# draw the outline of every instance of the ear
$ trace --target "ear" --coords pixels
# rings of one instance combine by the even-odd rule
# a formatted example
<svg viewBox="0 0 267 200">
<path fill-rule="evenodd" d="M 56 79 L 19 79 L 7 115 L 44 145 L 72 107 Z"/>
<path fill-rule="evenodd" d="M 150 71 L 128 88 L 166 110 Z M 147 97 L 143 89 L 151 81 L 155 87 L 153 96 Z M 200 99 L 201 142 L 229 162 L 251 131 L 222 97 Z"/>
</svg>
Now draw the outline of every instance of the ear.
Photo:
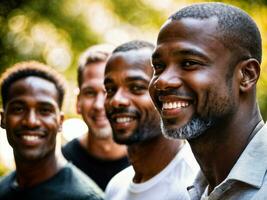
<svg viewBox="0 0 267 200">
<path fill-rule="evenodd" d="M 76 106 L 76 112 L 79 114 L 81 114 L 81 107 L 80 98 L 80 94 L 77 95 Z"/>
<path fill-rule="evenodd" d="M 2 110 L 0 111 L 1 117 L 1 128 L 5 129 L 6 127 L 5 119 L 4 115 L 4 111 Z"/>
<path fill-rule="evenodd" d="M 246 92 L 255 86 L 259 78 L 260 74 L 260 65 L 258 61 L 256 59 L 252 58 L 241 62 L 240 69 L 239 68 L 240 77 L 240 89 L 242 92 Z"/>
<path fill-rule="evenodd" d="M 62 127 L 64 120 L 64 114 L 61 110 L 60 115 L 60 120 L 59 118 L 60 122 L 59 121 L 60 124 L 58 132 L 61 132 L 62 131 Z"/>
</svg>

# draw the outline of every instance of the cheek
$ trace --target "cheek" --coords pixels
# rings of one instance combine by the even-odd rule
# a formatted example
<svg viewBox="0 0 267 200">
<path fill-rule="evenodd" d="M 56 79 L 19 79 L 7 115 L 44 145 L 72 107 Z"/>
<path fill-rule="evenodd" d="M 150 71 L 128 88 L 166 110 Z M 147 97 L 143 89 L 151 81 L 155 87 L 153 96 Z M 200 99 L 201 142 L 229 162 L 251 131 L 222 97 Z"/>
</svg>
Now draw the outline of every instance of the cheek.
<svg viewBox="0 0 267 200">
<path fill-rule="evenodd" d="M 192 73 L 192 74 L 186 81 L 187 83 L 191 83 L 190 84 L 189 86 L 192 91 L 194 91 L 198 99 L 196 100 L 200 101 L 199 100 L 203 101 L 202 97 L 203 98 L 212 98 L 209 96 L 213 96 L 215 95 L 211 93 L 218 93 L 223 90 L 225 90 L 226 82 L 226 81 L 221 75 L 220 73 L 218 76 L 218 73 L 213 73 L 207 70 L 208 71 L 201 71 L 197 73 Z"/>
<path fill-rule="evenodd" d="M 141 110 L 145 110 L 145 112 L 150 112 L 155 110 L 155 108 L 152 100 L 148 92 L 147 94 L 142 96 L 142 97 L 138 99 L 138 103 L 137 101 L 139 107 Z"/>
<path fill-rule="evenodd" d="M 91 99 L 86 99 L 88 100 L 84 100 L 80 102 L 81 113 L 82 112 L 86 110 L 87 112 L 89 109 L 89 112 L 92 108 L 93 104 L 93 100 Z"/>
<path fill-rule="evenodd" d="M 42 119 L 42 123 L 49 129 L 55 130 L 56 133 L 59 129 L 61 125 L 60 117 L 54 116 L 50 116 L 52 117 L 46 117 Z"/>
<path fill-rule="evenodd" d="M 211 107 L 215 107 L 212 105 L 214 104 L 218 101 L 216 99 L 220 98 L 221 94 L 220 93 L 225 90 L 225 80 L 221 80 L 223 79 L 217 75 L 211 73 L 207 73 L 203 72 L 204 73 L 198 73 L 194 74 L 187 79 L 187 83 L 191 83 L 188 85 L 193 93 L 196 93 L 194 94 L 197 98 L 196 101 L 196 105 L 197 113 L 200 115 L 208 113 Z"/>
<path fill-rule="evenodd" d="M 150 95 L 154 93 L 154 84 L 156 79 L 157 78 L 153 77 L 150 82 L 149 85 L 149 87 L 148 87 Z"/>
<path fill-rule="evenodd" d="M 218 80 L 216 77 L 211 74 L 205 73 L 195 73 L 197 74 L 193 74 L 190 78 L 189 76 L 189 80 L 192 84 L 193 85 L 192 88 L 203 88 L 203 89 L 209 86 Z"/>
<path fill-rule="evenodd" d="M 20 117 L 16 116 L 10 117 L 10 114 L 8 118 L 7 116 L 5 122 L 7 130 L 10 126 L 12 130 L 12 127 L 14 127 L 18 125 L 19 125 L 23 118 L 24 117 Z"/>
<path fill-rule="evenodd" d="M 104 105 L 106 113 L 110 108 L 110 99 L 107 99 L 106 97 Z"/>
<path fill-rule="evenodd" d="M 154 96 L 156 95 L 155 94 L 156 82 L 156 77 L 152 79 L 151 80 L 149 86 L 148 90 L 149 88 L 149 93 L 150 97 L 154 102 L 154 99 L 158 98 Z"/>
</svg>

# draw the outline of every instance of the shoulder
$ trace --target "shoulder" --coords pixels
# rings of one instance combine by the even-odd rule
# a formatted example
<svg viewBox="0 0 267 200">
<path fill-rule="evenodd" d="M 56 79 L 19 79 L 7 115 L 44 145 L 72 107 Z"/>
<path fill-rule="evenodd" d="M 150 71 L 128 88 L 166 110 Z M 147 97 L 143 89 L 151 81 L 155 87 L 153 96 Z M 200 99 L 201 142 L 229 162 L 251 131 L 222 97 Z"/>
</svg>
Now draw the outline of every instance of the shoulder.
<svg viewBox="0 0 267 200">
<path fill-rule="evenodd" d="M 162 172 L 162 174 L 167 173 L 165 176 L 169 177 L 169 179 L 173 179 L 173 181 L 179 184 L 183 183 L 183 184 L 187 186 L 192 184 L 196 176 L 200 169 L 200 168 L 194 156 L 188 143 L 187 142 L 184 146 L 177 154 L 168 166 Z"/>
<path fill-rule="evenodd" d="M 74 139 L 68 142 L 62 147 L 62 151 L 66 151 L 73 148 L 77 146 L 79 146 L 79 142 L 77 138 L 74 138 Z"/>
<path fill-rule="evenodd" d="M 1 177 L 0 182 L 0 197 L 9 191 L 11 187 L 15 180 L 15 171 L 12 172 L 7 175 L 3 177 Z"/>
<path fill-rule="evenodd" d="M 77 159 L 77 153 L 79 156 L 82 148 L 80 144 L 78 139 L 76 138 L 72 140 L 63 146 L 61 149 L 63 156 L 68 160 L 72 160 L 72 161 Z"/>
<path fill-rule="evenodd" d="M 70 163 L 69 163 L 59 172 L 61 173 L 61 177 L 60 179 L 65 181 L 63 181 L 61 182 L 63 187 L 68 188 L 70 188 L 70 192 L 74 194 L 74 193 L 87 196 L 87 195 L 92 196 L 99 197 L 100 200 L 103 196 L 103 191 L 98 187 L 94 181 L 87 176 L 85 174 L 72 164 Z"/>
<path fill-rule="evenodd" d="M 193 154 L 189 144 L 188 145 L 187 141 L 183 148 L 179 151 L 174 159 L 178 166 L 181 165 L 185 165 L 186 168 L 191 171 L 191 172 L 196 174 L 199 170 L 200 168 Z"/>
<path fill-rule="evenodd" d="M 132 179 L 134 175 L 134 171 L 132 166 L 130 166 L 121 171 L 112 178 L 109 182 L 106 188 L 106 190 L 105 192 L 107 195 L 123 189 L 124 188 L 129 186 L 132 181 Z"/>
<path fill-rule="evenodd" d="M 16 171 L 12 171 L 12 172 L 2 177 L 0 177 L 0 185 L 2 185 L 2 184 L 11 182 L 15 180 L 15 177 Z"/>
</svg>

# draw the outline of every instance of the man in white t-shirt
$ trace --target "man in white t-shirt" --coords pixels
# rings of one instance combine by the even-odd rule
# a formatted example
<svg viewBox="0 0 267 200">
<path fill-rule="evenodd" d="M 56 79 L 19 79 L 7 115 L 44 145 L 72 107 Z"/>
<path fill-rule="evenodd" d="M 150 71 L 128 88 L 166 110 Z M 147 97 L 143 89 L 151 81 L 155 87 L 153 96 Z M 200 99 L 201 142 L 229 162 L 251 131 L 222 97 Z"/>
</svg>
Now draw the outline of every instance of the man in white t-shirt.
<svg viewBox="0 0 267 200">
<path fill-rule="evenodd" d="M 164 137 L 161 132 L 159 115 L 153 105 L 149 95 L 148 88 L 153 72 L 150 62 L 151 55 L 154 48 L 153 44 L 143 41 L 132 41 L 121 45 L 114 50 L 106 65 L 104 83 L 107 94 L 105 105 L 107 115 L 112 127 L 114 140 L 118 143 L 127 145 L 129 159 L 132 165 L 119 173 L 110 181 L 106 189 L 106 200 L 133 200 L 148 199 L 159 200 L 190 199 L 186 187 L 191 184 L 198 170 L 198 166 L 194 158 L 189 145 L 182 140 L 171 140 Z M 179 108 L 186 105 L 178 103 Z"/>
</svg>

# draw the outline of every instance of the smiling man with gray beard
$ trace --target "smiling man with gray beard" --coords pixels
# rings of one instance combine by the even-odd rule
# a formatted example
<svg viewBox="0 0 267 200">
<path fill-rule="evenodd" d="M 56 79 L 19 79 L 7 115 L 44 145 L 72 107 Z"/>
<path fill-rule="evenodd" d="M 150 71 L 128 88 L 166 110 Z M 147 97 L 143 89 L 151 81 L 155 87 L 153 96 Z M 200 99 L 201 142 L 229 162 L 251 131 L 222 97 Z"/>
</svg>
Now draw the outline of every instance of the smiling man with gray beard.
<svg viewBox="0 0 267 200">
<path fill-rule="evenodd" d="M 192 200 L 213 200 L 217 199 L 224 200 L 246 200 L 267 199 L 267 178 L 266 174 L 267 166 L 267 128 L 262 119 L 256 97 L 256 85 L 259 77 L 262 52 L 261 41 L 261 36 L 257 26 L 249 15 L 237 7 L 221 3 L 202 3 L 188 6 L 171 15 L 161 28 L 157 40 L 157 45 L 152 56 L 152 62 L 154 73 L 149 88 L 152 99 L 161 117 L 161 126 L 166 137 L 176 139 L 187 139 L 198 162 L 202 171 L 197 177 L 193 186 L 187 187 Z"/>
</svg>

